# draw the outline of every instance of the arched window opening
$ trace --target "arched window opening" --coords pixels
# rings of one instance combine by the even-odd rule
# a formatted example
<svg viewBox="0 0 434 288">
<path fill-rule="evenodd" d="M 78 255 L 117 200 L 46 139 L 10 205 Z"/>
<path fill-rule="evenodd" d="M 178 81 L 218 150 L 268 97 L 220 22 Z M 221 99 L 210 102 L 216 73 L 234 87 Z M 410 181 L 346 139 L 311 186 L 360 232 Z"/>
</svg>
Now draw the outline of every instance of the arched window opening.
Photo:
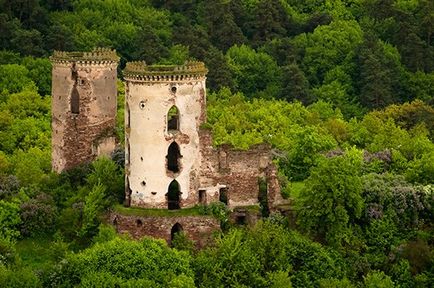
<svg viewBox="0 0 434 288">
<path fill-rule="evenodd" d="M 180 169 L 179 164 L 179 160 L 182 155 L 180 154 L 180 150 L 179 146 L 176 142 L 172 142 L 169 147 L 168 149 L 168 153 L 166 157 L 167 159 L 167 169 L 175 173 L 179 172 Z"/>
<path fill-rule="evenodd" d="M 79 114 L 79 94 L 77 88 L 74 86 L 71 93 L 71 113 L 78 114 Z"/>
<path fill-rule="evenodd" d="M 172 106 L 169 110 L 167 116 L 167 130 L 170 131 L 178 131 L 179 129 L 179 110 L 176 106 Z"/>
<path fill-rule="evenodd" d="M 173 241 L 175 237 L 178 233 L 182 233 L 183 231 L 183 230 L 182 226 L 178 223 L 176 223 L 171 229 L 171 241 Z"/>
<path fill-rule="evenodd" d="M 168 202 L 168 208 L 169 210 L 173 210 L 180 209 L 180 188 L 179 183 L 175 180 L 174 180 L 169 184 L 167 196 Z"/>
</svg>

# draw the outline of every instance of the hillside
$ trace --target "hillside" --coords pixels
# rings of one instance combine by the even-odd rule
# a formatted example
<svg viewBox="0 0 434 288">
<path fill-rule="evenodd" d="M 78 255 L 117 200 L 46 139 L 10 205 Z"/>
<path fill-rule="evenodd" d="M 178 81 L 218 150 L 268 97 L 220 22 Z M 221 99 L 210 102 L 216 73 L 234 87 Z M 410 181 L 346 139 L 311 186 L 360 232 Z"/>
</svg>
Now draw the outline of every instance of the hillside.
<svg viewBox="0 0 434 288">
<path fill-rule="evenodd" d="M 32 1 L 0 1 L 0 287 L 383 287 L 434 287 L 434 2 L 429 0 L 222 0 L 214 1 L 192 0 L 65 0 L 36 0 Z M 48 58 L 54 50 L 89 51 L 96 47 L 115 48 L 120 58 L 119 73 L 128 61 L 144 60 L 149 64 L 181 64 L 188 60 L 202 60 L 207 68 L 207 123 L 202 127 L 213 131 L 215 147 L 226 143 L 243 150 L 260 143 L 271 144 L 284 198 L 291 199 L 293 216 L 268 215 L 265 202 L 261 208 L 265 218 L 254 227 L 244 228 L 228 224 L 226 207 L 221 205 L 193 208 L 194 213 L 219 215 L 224 232 L 215 236 L 215 245 L 200 251 L 194 250 L 192 243 L 181 235 L 171 247 L 158 240 L 135 241 L 116 234 L 113 228 L 104 224 L 103 215 L 124 200 L 124 149 L 118 149 L 111 159 L 103 158 L 59 174 L 51 172 L 51 64 Z M 117 136 L 122 144 L 124 137 L 124 91 L 122 74 L 118 73 Z"/>
</svg>

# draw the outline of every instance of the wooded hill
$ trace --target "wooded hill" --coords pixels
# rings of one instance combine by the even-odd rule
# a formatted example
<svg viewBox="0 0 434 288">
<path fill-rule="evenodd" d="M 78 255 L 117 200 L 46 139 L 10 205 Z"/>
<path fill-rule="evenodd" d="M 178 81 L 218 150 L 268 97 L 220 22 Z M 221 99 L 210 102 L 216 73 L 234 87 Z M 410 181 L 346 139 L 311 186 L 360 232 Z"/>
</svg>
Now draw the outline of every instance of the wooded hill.
<svg viewBox="0 0 434 288">
<path fill-rule="evenodd" d="M 0 287 L 298 287 L 434 287 L 434 48 L 434 2 L 429 0 L 220 0 L 212 1 L 108 0 L 37 0 L 0 2 Z M 208 123 L 203 127 L 213 130 L 215 145 L 230 144 L 241 149 L 264 142 L 272 144 L 284 196 L 292 199 L 297 219 L 296 224 L 279 215 L 268 215 L 266 202 L 261 203 L 265 219 L 249 230 L 223 225 L 225 231 L 216 237 L 215 246 L 195 252 L 190 242 L 180 234 L 172 249 L 162 242 L 148 239 L 138 242 L 116 236 L 113 229 L 100 223 L 104 212 L 122 201 L 124 188 L 123 150 L 117 151 L 111 159 L 102 159 L 58 175 L 51 173 L 50 122 L 51 65 L 48 58 L 54 50 L 89 51 L 95 47 L 114 47 L 121 58 L 120 70 L 128 60 L 144 60 L 149 64 L 180 64 L 192 59 L 204 61 L 208 69 Z M 211 207 L 196 207 L 200 213 L 218 215 L 223 224 L 227 222 L 227 209 L 219 204 Z M 123 140 L 123 86 L 119 80 L 118 135 Z"/>
</svg>

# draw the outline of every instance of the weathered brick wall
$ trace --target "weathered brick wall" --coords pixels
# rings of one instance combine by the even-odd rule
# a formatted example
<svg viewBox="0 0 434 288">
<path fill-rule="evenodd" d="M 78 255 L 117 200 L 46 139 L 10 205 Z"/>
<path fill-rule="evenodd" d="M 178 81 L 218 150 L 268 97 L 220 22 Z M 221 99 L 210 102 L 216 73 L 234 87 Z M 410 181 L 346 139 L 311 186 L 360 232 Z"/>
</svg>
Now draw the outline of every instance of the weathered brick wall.
<svg viewBox="0 0 434 288">
<path fill-rule="evenodd" d="M 186 235 L 187 237 L 195 242 L 196 247 L 201 248 L 209 244 L 212 240 L 213 232 L 220 231 L 220 224 L 218 220 L 209 216 L 181 216 L 173 217 L 149 216 L 145 217 L 141 216 L 128 216 L 117 213 L 112 213 L 110 216 L 110 222 L 116 229 L 118 233 L 125 233 L 130 235 L 135 239 L 139 239 L 145 236 L 150 236 L 154 238 L 166 240 L 168 244 L 170 244 L 171 238 L 171 229 L 178 223 L 182 226 L 182 230 Z"/>
<path fill-rule="evenodd" d="M 115 139 L 114 135 L 117 101 L 117 89 L 116 85 L 117 77 L 117 62 L 103 63 L 92 63 L 76 61 L 55 61 L 53 62 L 52 79 L 52 166 L 54 171 L 60 172 L 86 162 L 94 160 L 98 153 L 108 153 L 115 148 Z M 78 113 L 73 113 L 71 102 L 73 92 L 78 94 Z M 104 147 L 98 147 L 102 142 Z"/>
<path fill-rule="evenodd" d="M 276 168 L 272 161 L 271 151 L 269 145 L 257 145 L 246 151 L 236 150 L 226 145 L 216 148 L 212 148 L 212 139 L 211 132 L 207 130 L 202 130 L 200 134 L 202 163 L 201 164 L 200 179 L 201 187 L 208 187 L 210 191 L 212 186 L 222 187 L 226 187 L 228 192 L 229 207 L 254 205 L 258 204 L 259 188 L 258 180 L 261 178 L 267 180 L 267 191 L 269 195 L 269 201 L 279 200 L 280 194 L 280 187 L 278 183 L 276 173 Z M 217 196 L 213 194 L 207 197 L 215 201 Z"/>
</svg>

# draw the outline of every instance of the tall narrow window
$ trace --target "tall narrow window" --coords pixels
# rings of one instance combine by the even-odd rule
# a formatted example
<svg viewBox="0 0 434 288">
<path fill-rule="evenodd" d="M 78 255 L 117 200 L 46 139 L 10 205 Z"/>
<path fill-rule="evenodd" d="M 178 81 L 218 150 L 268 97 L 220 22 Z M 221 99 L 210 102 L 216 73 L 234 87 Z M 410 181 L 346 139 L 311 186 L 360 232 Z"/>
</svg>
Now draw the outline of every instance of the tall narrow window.
<svg viewBox="0 0 434 288">
<path fill-rule="evenodd" d="M 180 150 L 178 145 L 176 142 L 172 142 L 169 147 L 168 149 L 168 153 L 166 157 L 167 159 L 167 169 L 175 173 L 179 172 L 180 168 L 179 167 L 179 158 L 182 157 L 180 153 Z"/>
<path fill-rule="evenodd" d="M 78 114 L 79 114 L 79 94 L 77 89 L 75 85 L 74 86 L 72 90 L 71 97 L 71 104 L 70 102 L 71 108 L 71 113 Z"/>
<path fill-rule="evenodd" d="M 128 103 L 126 106 L 127 110 L 126 108 L 127 112 L 127 118 L 126 123 L 127 121 L 126 126 L 128 128 L 130 128 L 130 123 L 131 119 L 130 121 L 131 118 L 130 113 L 130 109 Z"/>
<path fill-rule="evenodd" d="M 179 129 L 179 111 L 177 107 L 176 106 L 172 106 L 169 110 L 167 116 L 167 130 L 170 131 L 178 131 Z"/>
<path fill-rule="evenodd" d="M 168 209 L 171 210 L 180 209 L 180 188 L 179 183 L 175 180 L 174 180 L 169 184 L 167 196 L 168 202 Z"/>
<path fill-rule="evenodd" d="M 130 163 L 131 155 L 130 157 L 131 153 L 130 144 L 128 140 L 127 141 L 127 154 L 126 152 L 127 156 L 127 164 L 130 165 L 131 161 Z"/>
</svg>

